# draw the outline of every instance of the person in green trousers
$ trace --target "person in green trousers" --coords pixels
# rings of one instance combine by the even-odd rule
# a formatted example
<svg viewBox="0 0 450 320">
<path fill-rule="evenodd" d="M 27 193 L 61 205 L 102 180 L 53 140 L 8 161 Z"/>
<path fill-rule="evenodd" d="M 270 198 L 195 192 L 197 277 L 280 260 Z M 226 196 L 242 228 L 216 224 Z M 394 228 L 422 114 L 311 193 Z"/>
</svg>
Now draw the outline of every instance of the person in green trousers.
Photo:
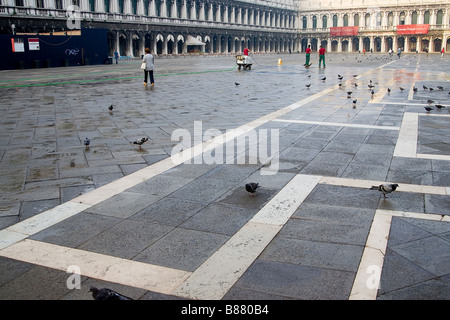
<svg viewBox="0 0 450 320">
<path fill-rule="evenodd" d="M 308 66 L 306 67 L 310 66 L 310 59 L 311 49 L 309 44 L 306 50 L 306 61 L 304 65 L 304 66 Z"/>
<path fill-rule="evenodd" d="M 326 49 L 321 46 L 320 45 L 319 54 L 319 66 L 320 68 L 322 61 L 323 63 L 323 67 L 326 68 L 325 63 L 325 55 Z"/>
</svg>

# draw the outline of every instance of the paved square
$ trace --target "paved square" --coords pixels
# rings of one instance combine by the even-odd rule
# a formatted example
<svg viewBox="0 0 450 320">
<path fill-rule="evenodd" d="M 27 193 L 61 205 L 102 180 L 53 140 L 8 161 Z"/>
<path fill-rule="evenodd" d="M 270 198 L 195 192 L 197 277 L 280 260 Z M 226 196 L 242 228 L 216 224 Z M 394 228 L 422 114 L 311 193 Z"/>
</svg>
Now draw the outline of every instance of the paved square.
<svg viewBox="0 0 450 320">
<path fill-rule="evenodd" d="M 449 299 L 450 151 L 448 136 L 450 116 L 450 69 L 447 55 L 406 54 L 400 59 L 379 54 L 361 56 L 362 63 L 354 64 L 357 54 L 331 53 L 325 69 L 303 67 L 304 55 L 257 55 L 251 71 L 237 70 L 233 56 L 211 56 L 156 60 L 155 88 L 144 88 L 138 60 L 116 65 L 73 67 L 54 69 L 31 69 L 25 78 L 17 71 L 0 71 L 0 175 L 0 299 L 92 299 L 88 292 L 89 286 L 109 287 L 135 299 Z M 369 187 L 386 182 L 398 183 L 400 188 L 386 197 Z M 79 267 L 81 290 L 69 288 L 66 281 L 73 266 Z M 261 186 L 253 197 L 244 190 L 247 182 L 259 182 Z M 149 140 L 140 148 L 132 142 L 146 136 Z M 421 90 L 422 86 L 443 86 L 445 90 Z M 92 140 L 88 149 L 82 143 L 87 136 Z M 367 86 L 371 82 L 375 87 L 373 96 Z M 432 111 L 424 110 L 432 99 Z"/>
</svg>

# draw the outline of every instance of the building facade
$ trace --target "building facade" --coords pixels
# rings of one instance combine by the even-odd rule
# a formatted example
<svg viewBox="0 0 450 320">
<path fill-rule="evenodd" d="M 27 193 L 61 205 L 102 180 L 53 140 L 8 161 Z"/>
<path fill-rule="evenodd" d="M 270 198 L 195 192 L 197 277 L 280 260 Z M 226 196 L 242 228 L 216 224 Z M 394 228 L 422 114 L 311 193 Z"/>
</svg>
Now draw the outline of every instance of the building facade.
<svg viewBox="0 0 450 320">
<path fill-rule="evenodd" d="M 450 2 L 442 0 L 398 0 L 394 1 L 378 0 L 340 0 L 336 1 L 322 0 L 311 1 L 307 0 L 299 0 L 299 34 L 302 51 L 309 45 L 314 51 L 321 45 L 325 47 L 328 52 L 360 52 L 364 51 L 386 52 L 392 49 L 395 53 L 399 48 L 405 52 L 440 52 L 442 48 L 450 48 L 449 40 L 450 36 Z"/>
<path fill-rule="evenodd" d="M 285 52 L 298 50 L 298 10 L 293 0 L 258 0 L 248 1 L 226 0 L 0 0 L 1 33 L 47 33 L 67 30 L 73 24 L 79 23 L 82 28 L 107 28 L 111 55 L 116 49 L 121 56 L 139 57 L 143 52 L 145 47 L 149 47 L 153 53 L 179 55 L 198 51 L 210 53 L 227 53 L 242 52 L 246 46 L 253 52 Z"/>
<path fill-rule="evenodd" d="M 202 52 L 219 54 L 242 52 L 246 46 L 252 51 L 264 53 L 304 51 L 309 44 L 314 52 L 322 45 L 330 52 L 359 52 L 363 51 L 386 52 L 390 49 L 396 51 L 399 47 L 405 52 L 438 52 L 442 47 L 450 49 L 450 2 L 441 0 L 235 0 L 0 0 L 0 34 L 31 33 L 45 34 L 70 31 L 79 28 L 107 28 L 110 55 L 117 50 L 121 56 L 139 57 L 147 46 L 157 55 L 180 55 Z"/>
</svg>

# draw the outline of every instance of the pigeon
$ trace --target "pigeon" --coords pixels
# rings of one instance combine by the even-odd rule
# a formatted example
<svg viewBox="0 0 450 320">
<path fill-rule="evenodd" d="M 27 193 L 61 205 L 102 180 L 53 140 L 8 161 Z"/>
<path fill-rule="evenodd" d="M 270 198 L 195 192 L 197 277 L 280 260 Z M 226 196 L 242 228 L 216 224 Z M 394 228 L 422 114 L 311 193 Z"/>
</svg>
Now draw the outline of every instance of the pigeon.
<svg viewBox="0 0 450 320">
<path fill-rule="evenodd" d="M 89 148 L 90 143 L 90 139 L 86 137 L 84 141 L 84 145 L 86 146 L 86 149 Z"/>
<path fill-rule="evenodd" d="M 424 107 L 428 113 L 429 112 L 432 110 L 433 110 L 433 108 L 427 106 L 425 107 Z"/>
<path fill-rule="evenodd" d="M 415 87 L 413 87 L 413 92 L 417 92 L 418 89 Z"/>
<path fill-rule="evenodd" d="M 149 140 L 147 139 L 149 138 L 144 137 L 139 139 L 138 139 L 135 141 L 131 143 L 139 145 L 139 149 L 141 149 L 141 145 Z"/>
<path fill-rule="evenodd" d="M 357 99 L 354 99 L 353 102 L 353 104 L 356 104 L 357 103 Z"/>
<path fill-rule="evenodd" d="M 241 84 L 236 82 L 235 81 L 235 85 L 238 86 Z"/>
<path fill-rule="evenodd" d="M 391 91 L 391 89 L 389 88 L 387 88 L 387 92 L 390 93 Z"/>
<path fill-rule="evenodd" d="M 404 91 L 405 89 L 401 87 L 399 87 L 400 91 Z"/>
<path fill-rule="evenodd" d="M 369 189 L 374 190 L 378 190 L 383 193 L 384 198 L 386 198 L 386 194 L 392 193 L 394 191 L 398 188 L 398 184 L 393 184 L 385 183 L 378 186 L 373 186 Z"/>
<path fill-rule="evenodd" d="M 423 87 L 424 90 L 428 90 L 428 86 L 427 88 L 424 84 Z"/>
<path fill-rule="evenodd" d="M 429 99 L 427 101 L 428 104 L 432 104 L 434 101 Z"/>
<path fill-rule="evenodd" d="M 246 191 L 250 193 L 251 197 L 252 196 L 256 193 L 257 188 L 260 188 L 259 183 L 249 182 L 251 183 L 247 183 L 245 186 Z"/>
<path fill-rule="evenodd" d="M 446 107 L 440 104 L 435 104 L 435 107 L 439 109 L 444 108 Z"/>
<path fill-rule="evenodd" d="M 110 289 L 106 288 L 99 289 L 93 286 L 91 286 L 89 292 L 92 292 L 92 297 L 93 295 L 94 300 L 134 300 L 130 298 L 120 294 Z"/>
<path fill-rule="evenodd" d="M 429 87 L 429 91 L 432 91 L 435 90 L 431 87 Z"/>
<path fill-rule="evenodd" d="M 371 90 L 371 94 L 373 97 L 374 94 L 374 90 Z"/>
<path fill-rule="evenodd" d="M 357 83 L 354 84 L 355 88 L 359 85 Z"/>
<path fill-rule="evenodd" d="M 444 88 L 441 86 L 437 86 L 438 89 L 442 91 L 443 91 Z"/>
<path fill-rule="evenodd" d="M 369 84 L 368 86 L 370 89 L 374 87 L 373 85 Z"/>
<path fill-rule="evenodd" d="M 309 88 L 311 85 L 312 84 L 309 84 L 305 85 L 305 87 Z"/>
<path fill-rule="evenodd" d="M 115 106 L 111 104 L 108 108 L 110 110 L 108 111 L 112 111 L 114 107 Z"/>
<path fill-rule="evenodd" d="M 321 78 L 322 81 L 325 81 L 326 79 L 326 77 Z"/>
<path fill-rule="evenodd" d="M 338 74 L 338 79 L 341 80 L 343 79 L 343 76 L 339 75 Z"/>
</svg>

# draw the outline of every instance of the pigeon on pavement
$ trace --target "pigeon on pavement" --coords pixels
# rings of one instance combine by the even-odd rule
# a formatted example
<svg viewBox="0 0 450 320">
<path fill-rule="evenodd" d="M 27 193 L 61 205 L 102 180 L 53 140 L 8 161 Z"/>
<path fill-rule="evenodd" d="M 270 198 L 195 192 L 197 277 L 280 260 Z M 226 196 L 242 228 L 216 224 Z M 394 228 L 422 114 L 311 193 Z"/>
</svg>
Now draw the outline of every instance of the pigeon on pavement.
<svg viewBox="0 0 450 320">
<path fill-rule="evenodd" d="M 130 298 L 120 294 L 110 289 L 106 288 L 99 289 L 93 286 L 91 286 L 89 292 L 92 292 L 92 297 L 93 295 L 94 300 L 134 300 Z"/>
<path fill-rule="evenodd" d="M 86 137 L 85 141 L 84 139 L 84 144 L 86 147 L 86 149 L 89 148 L 90 143 L 90 139 Z"/>
<path fill-rule="evenodd" d="M 141 148 L 141 145 L 149 140 L 147 139 L 149 138 L 144 137 L 139 139 L 138 139 L 135 141 L 131 143 L 139 145 L 139 148 Z"/>
<path fill-rule="evenodd" d="M 398 188 L 398 184 L 393 184 L 385 183 L 378 186 L 373 186 L 369 189 L 373 190 L 377 190 L 383 193 L 384 198 L 386 198 L 386 194 L 392 193 L 394 191 Z"/>
<path fill-rule="evenodd" d="M 246 191 L 250 193 L 251 197 L 252 196 L 256 193 L 257 188 L 260 188 L 259 183 L 249 182 L 251 183 L 247 183 L 245 186 Z"/>
</svg>

